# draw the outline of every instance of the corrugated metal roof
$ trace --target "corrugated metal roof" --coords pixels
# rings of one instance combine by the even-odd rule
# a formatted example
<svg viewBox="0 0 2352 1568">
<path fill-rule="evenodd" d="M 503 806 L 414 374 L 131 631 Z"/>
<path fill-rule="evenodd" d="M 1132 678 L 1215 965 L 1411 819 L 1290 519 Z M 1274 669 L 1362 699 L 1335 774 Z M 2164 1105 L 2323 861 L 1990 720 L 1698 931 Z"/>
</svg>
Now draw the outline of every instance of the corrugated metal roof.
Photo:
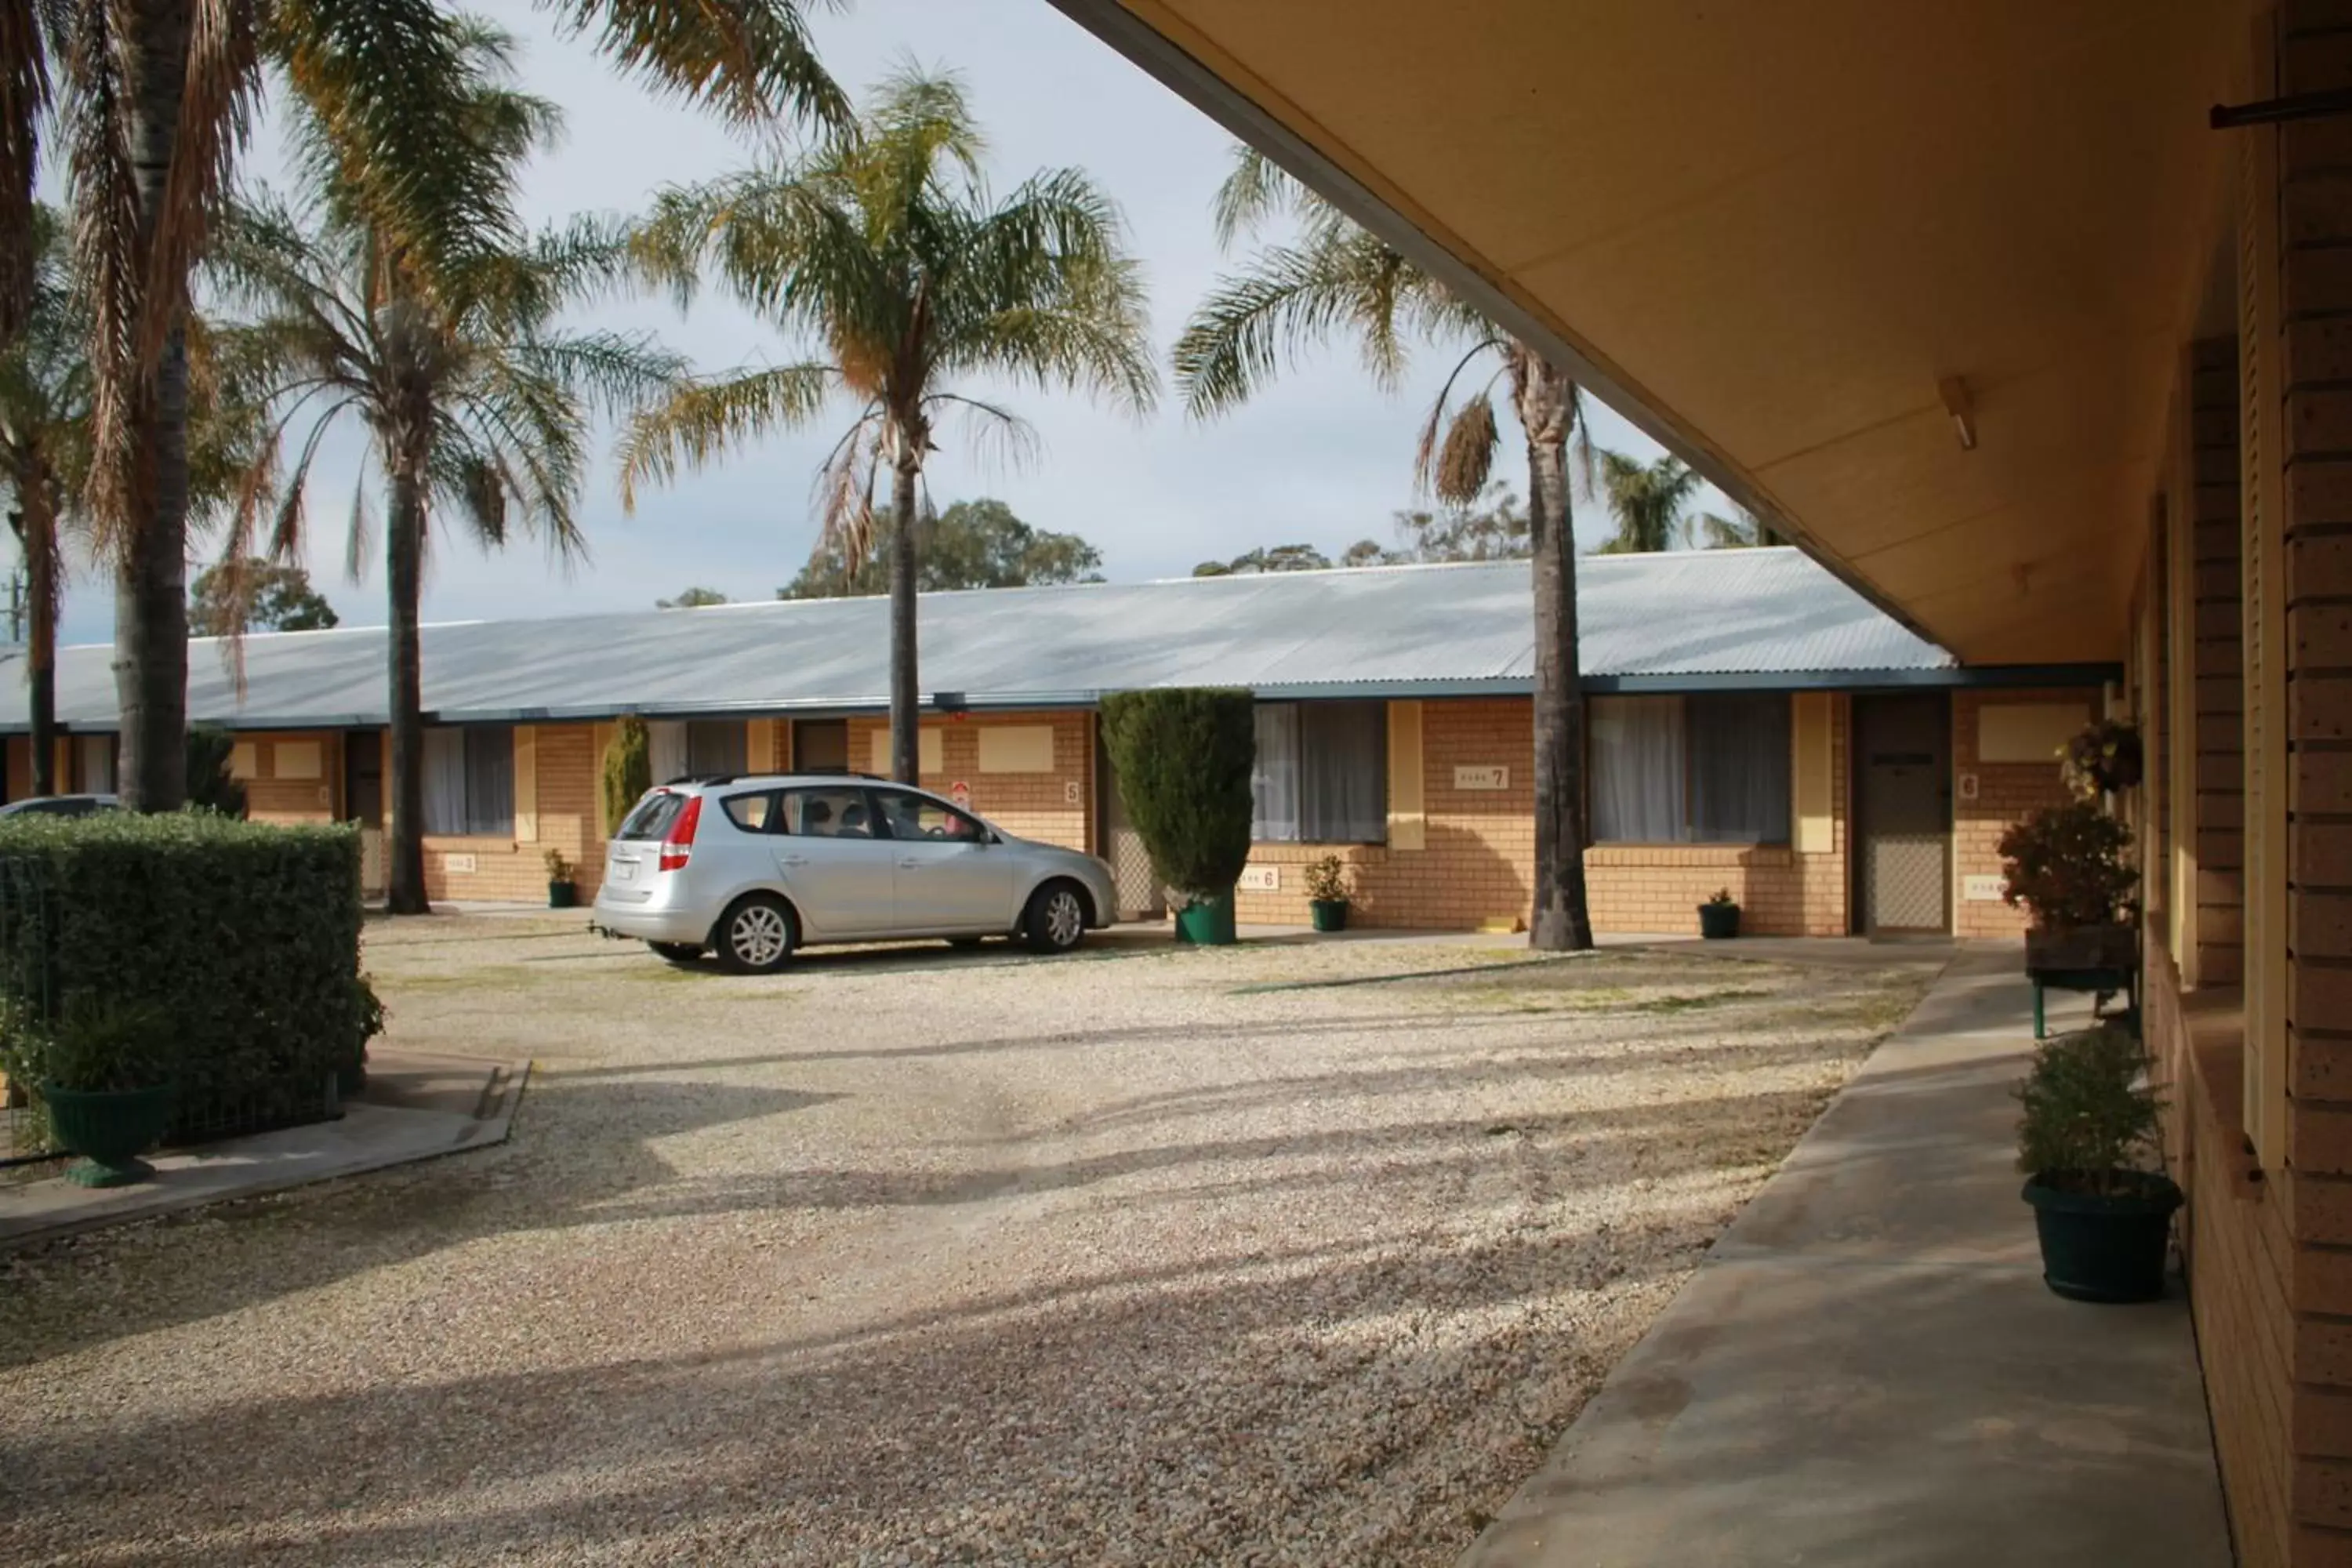
<svg viewBox="0 0 2352 1568">
<path fill-rule="evenodd" d="M 974 708 L 1088 703 L 1105 690 L 1184 685 L 1236 685 L 1272 694 L 1373 689 L 1388 694 L 1525 690 L 1533 672 L 1531 596 L 1527 563 L 1506 562 L 924 595 L 920 608 L 920 666 L 925 693 L 955 692 Z M 887 702 L 887 600 L 866 598 L 428 626 L 422 633 L 425 710 L 442 719 L 878 708 Z M 1948 669 L 1955 661 L 1877 610 L 1796 549 L 1778 548 L 1584 558 L 1579 564 L 1582 667 L 1586 677 L 1829 676 Z M 247 692 L 239 703 L 215 642 L 192 645 L 190 705 L 193 721 L 262 728 L 382 724 L 386 711 L 385 634 L 381 627 L 251 637 L 246 641 Z M 64 649 L 58 667 L 58 718 L 77 729 L 111 729 L 117 715 L 109 647 Z M 0 728 L 24 728 L 22 680 L 0 680 Z"/>
</svg>

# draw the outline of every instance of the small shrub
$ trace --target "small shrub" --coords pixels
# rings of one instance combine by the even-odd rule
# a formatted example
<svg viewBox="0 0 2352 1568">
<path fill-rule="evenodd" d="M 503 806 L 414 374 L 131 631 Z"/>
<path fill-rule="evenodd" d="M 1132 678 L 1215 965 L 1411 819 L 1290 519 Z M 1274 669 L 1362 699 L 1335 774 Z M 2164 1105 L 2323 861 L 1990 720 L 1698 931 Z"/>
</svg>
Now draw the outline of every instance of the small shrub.
<svg viewBox="0 0 2352 1568">
<path fill-rule="evenodd" d="M 12 1010 L 5 1045 L 0 1047 L 0 1064 L 13 1081 L 79 1092 L 97 1092 L 159 1088 L 177 1082 L 182 1055 L 170 1014 L 151 1005 L 129 1004 L 87 992 L 69 997 L 55 1021 L 45 1026 Z"/>
<path fill-rule="evenodd" d="M 2062 1186 L 2104 1194 L 2124 1191 L 2153 1146 L 2162 1108 L 2161 1100 L 2140 1080 L 2147 1060 L 2139 1042 L 2121 1028 L 2105 1027 L 2048 1039 L 2037 1047 L 2030 1073 L 2015 1092 L 2022 1109 L 2019 1126 L 2020 1168 L 2027 1173 L 2056 1174 Z"/>
<path fill-rule="evenodd" d="M 602 761 L 601 795 L 607 834 L 616 831 L 632 808 L 653 786 L 649 731 L 642 719 L 633 714 L 621 716 Z"/>
<path fill-rule="evenodd" d="M 557 847 L 549 847 L 542 857 L 548 880 L 551 883 L 564 883 L 575 880 L 577 868 Z"/>
<path fill-rule="evenodd" d="M 315 1102 L 326 1074 L 352 1085 L 362 1075 L 366 1040 L 381 1026 L 381 1011 L 360 970 L 360 845 L 352 826 L 272 826 L 190 812 L 162 816 L 109 814 L 75 819 L 26 815 L 0 821 L 0 857 L 26 900 L 22 918 L 0 925 L 0 996 L 31 1031 L 55 1028 L 79 996 L 100 996 L 126 1008 L 152 1008 L 168 1018 L 180 1051 L 175 1131 L 283 1119 Z"/>
<path fill-rule="evenodd" d="M 1706 901 L 1709 906 L 1725 907 L 1736 906 L 1737 901 L 1727 886 L 1717 889 Z"/>
<path fill-rule="evenodd" d="M 2128 918 L 2137 877 L 2125 855 L 2132 840 L 2127 827 L 2089 799 L 2035 812 L 2006 831 L 1998 845 L 2005 875 L 2003 899 L 2010 906 L 2027 906 L 2038 925 L 2053 931 L 2100 925 Z"/>
<path fill-rule="evenodd" d="M 1171 689 L 1111 694 L 1101 701 L 1101 726 L 1129 816 L 1143 840 L 1160 881 L 1194 903 L 1230 892 L 1248 860 L 1253 809 L 1251 774 L 1255 757 L 1254 700 L 1246 690 L 1222 689 Z"/>
<path fill-rule="evenodd" d="M 2095 721 L 2069 740 L 2059 752 L 2062 779 L 2079 798 L 2136 787 L 2142 780 L 2144 766 L 2144 744 L 2136 724 L 2110 719 Z"/>
<path fill-rule="evenodd" d="M 1307 864 L 1303 870 L 1309 900 L 1321 902 L 1347 902 L 1349 898 L 1349 879 L 1346 867 L 1337 855 L 1327 855 Z"/>
</svg>

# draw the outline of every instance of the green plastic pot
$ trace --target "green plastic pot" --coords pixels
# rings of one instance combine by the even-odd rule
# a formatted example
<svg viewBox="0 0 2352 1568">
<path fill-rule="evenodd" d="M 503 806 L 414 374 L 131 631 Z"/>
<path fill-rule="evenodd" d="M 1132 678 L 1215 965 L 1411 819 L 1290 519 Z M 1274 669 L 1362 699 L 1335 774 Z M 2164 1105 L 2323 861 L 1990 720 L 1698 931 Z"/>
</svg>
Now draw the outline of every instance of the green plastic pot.
<svg viewBox="0 0 2352 1568">
<path fill-rule="evenodd" d="M 72 1091 L 44 1084 L 41 1093 L 54 1133 L 66 1149 L 82 1158 L 66 1171 L 67 1180 L 86 1187 L 112 1187 L 143 1181 L 153 1175 L 152 1167 L 138 1157 L 161 1139 L 169 1124 L 176 1086 L 115 1091 Z"/>
<path fill-rule="evenodd" d="M 1176 913 L 1176 936 L 1180 942 L 1200 945 L 1228 945 L 1237 941 L 1234 893 L 1228 890 L 1217 895 L 1197 899 Z"/>
<path fill-rule="evenodd" d="M 2046 1286 L 2054 1293 L 2072 1300 L 2106 1303 L 2140 1302 L 2162 1296 L 2171 1215 L 2183 1201 L 2180 1190 L 2169 1178 L 2158 1173 L 2133 1172 L 2123 1192 L 2110 1195 L 2074 1190 L 2065 1173 L 2038 1173 L 2025 1184 L 2021 1195 L 2034 1209 Z"/>
<path fill-rule="evenodd" d="M 1706 903 L 1697 906 L 1701 935 L 1706 939 L 1717 940 L 1735 939 L 1739 933 L 1741 910 L 1738 904 Z"/>
<path fill-rule="evenodd" d="M 1338 932 L 1347 930 L 1349 903 L 1345 900 L 1312 900 L 1310 903 L 1310 917 L 1312 929 L 1318 932 Z"/>
<path fill-rule="evenodd" d="M 578 900 L 578 889 L 575 882 L 566 881 L 551 881 L 548 885 L 548 907 L 554 909 L 568 909 L 577 907 Z"/>
</svg>

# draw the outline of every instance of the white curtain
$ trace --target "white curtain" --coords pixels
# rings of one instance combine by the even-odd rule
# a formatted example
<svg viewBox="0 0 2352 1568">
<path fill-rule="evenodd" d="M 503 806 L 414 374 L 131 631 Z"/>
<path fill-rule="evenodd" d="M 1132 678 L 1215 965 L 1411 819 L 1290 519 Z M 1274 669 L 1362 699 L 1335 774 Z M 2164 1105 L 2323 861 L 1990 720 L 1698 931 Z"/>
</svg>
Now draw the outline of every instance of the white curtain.
<svg viewBox="0 0 2352 1568">
<path fill-rule="evenodd" d="M 689 772 L 688 730 L 685 722 L 666 721 L 648 723 L 650 771 L 654 784 L 661 784 L 684 776 Z"/>
<path fill-rule="evenodd" d="M 112 794 L 116 789 L 114 737 L 107 735 L 87 735 L 78 738 L 82 793 Z"/>
<path fill-rule="evenodd" d="M 1700 842 L 1783 843 L 1790 837 L 1791 760 L 1788 698 L 1774 696 L 1694 696 L 1687 700 L 1686 714 L 1690 750 L 1690 837 Z"/>
<path fill-rule="evenodd" d="M 1596 842 L 1657 843 L 1682 840 L 1685 833 L 1683 700 L 1677 697 L 1593 698 L 1589 704 L 1590 784 L 1593 837 Z"/>
<path fill-rule="evenodd" d="M 467 830 L 467 761 L 465 731 L 452 727 L 435 727 L 425 731 L 424 762 L 425 832 L 438 835 L 463 835 Z"/>
<path fill-rule="evenodd" d="M 512 832 L 514 795 L 514 741 L 511 728 L 500 727 L 466 730 L 466 830 L 473 835 L 505 836 Z"/>
<path fill-rule="evenodd" d="M 1309 841 L 1320 843 L 1371 843 L 1383 841 L 1386 834 L 1385 785 L 1386 779 L 1385 709 L 1381 703 L 1351 701 L 1304 705 L 1301 710 L 1300 795 L 1302 836 Z"/>
<path fill-rule="evenodd" d="M 1302 836 L 1300 788 L 1300 731 L 1298 705 L 1292 703 L 1263 703 L 1255 708 L 1256 753 L 1252 774 L 1254 806 L 1252 835 L 1255 841 L 1297 841 Z"/>
</svg>

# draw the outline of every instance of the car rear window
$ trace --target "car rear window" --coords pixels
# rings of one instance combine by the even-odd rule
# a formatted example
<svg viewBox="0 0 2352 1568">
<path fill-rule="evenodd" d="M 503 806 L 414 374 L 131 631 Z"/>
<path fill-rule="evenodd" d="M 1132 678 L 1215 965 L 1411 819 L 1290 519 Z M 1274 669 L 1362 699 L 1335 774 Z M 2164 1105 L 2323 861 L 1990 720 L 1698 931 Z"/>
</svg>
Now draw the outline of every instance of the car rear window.
<svg viewBox="0 0 2352 1568">
<path fill-rule="evenodd" d="M 683 808 L 684 795 L 667 790 L 652 792 L 640 801 L 623 823 L 616 835 L 616 838 L 626 841 L 644 841 L 662 838 Z"/>
</svg>

